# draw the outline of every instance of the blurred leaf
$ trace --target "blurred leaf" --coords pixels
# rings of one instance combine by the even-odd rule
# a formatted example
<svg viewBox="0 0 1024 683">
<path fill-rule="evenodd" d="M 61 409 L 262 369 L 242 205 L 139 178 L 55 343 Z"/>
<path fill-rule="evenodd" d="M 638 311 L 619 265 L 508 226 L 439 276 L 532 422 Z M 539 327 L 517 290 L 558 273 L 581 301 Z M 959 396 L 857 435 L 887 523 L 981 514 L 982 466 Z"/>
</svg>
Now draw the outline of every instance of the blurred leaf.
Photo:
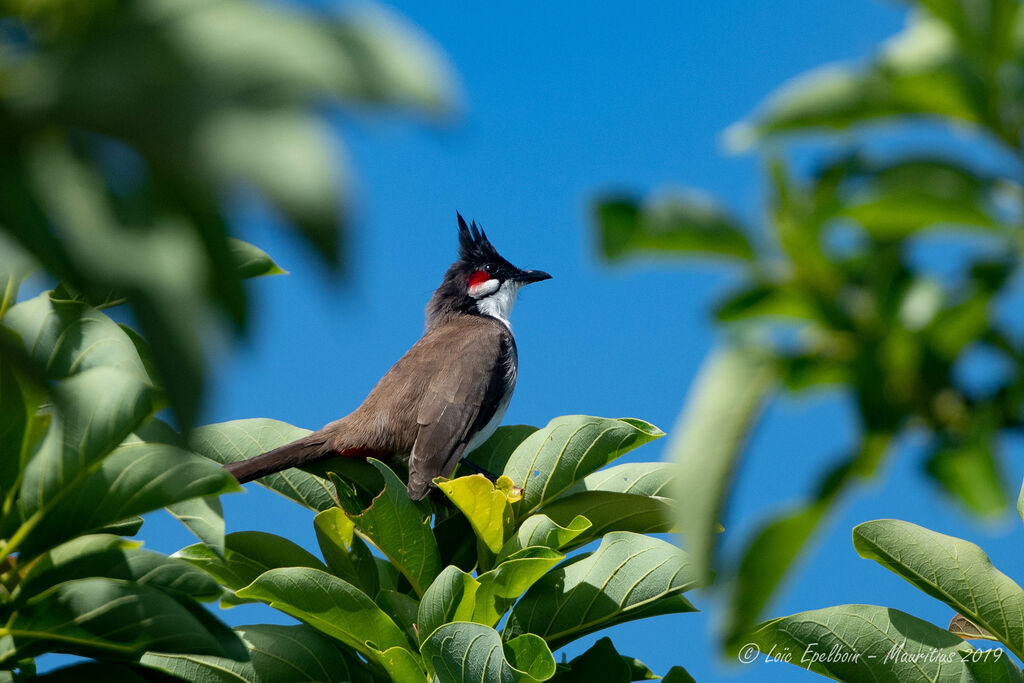
<svg viewBox="0 0 1024 683">
<path fill-rule="evenodd" d="M 955 38 L 945 25 L 924 15 L 913 15 L 906 29 L 886 44 L 886 48 L 874 63 L 863 69 L 840 66 L 823 67 L 796 79 L 773 94 L 754 121 L 733 126 L 726 134 L 728 144 L 735 149 L 742 150 L 767 137 L 781 133 L 804 132 L 820 128 L 841 129 L 878 119 L 918 114 L 980 125 L 989 121 L 984 105 L 990 96 L 957 49 Z"/>
<path fill-rule="evenodd" d="M 378 548 L 399 570 L 409 581 L 418 596 L 422 596 L 424 591 L 441 571 L 440 557 L 436 541 L 430 527 L 430 514 L 425 507 L 409 498 L 404 483 L 383 463 L 372 458 L 367 460 L 384 476 L 385 488 L 374 500 L 370 507 L 360 512 L 345 508 L 347 515 L 361 534 Z"/>
<path fill-rule="evenodd" d="M 679 464 L 678 485 L 674 498 L 680 502 L 678 519 L 696 574 L 702 583 L 709 582 L 713 573 L 715 539 L 735 468 L 760 409 L 775 382 L 774 366 L 763 354 L 743 348 L 730 348 L 717 353 L 706 360 L 696 383 L 692 389 L 668 449 L 673 460 Z"/>
<path fill-rule="evenodd" d="M 529 511 L 554 498 L 577 481 L 633 449 L 664 435 L 659 429 L 641 420 L 631 419 L 609 419 L 584 416 L 563 416 L 551 420 L 545 428 L 536 431 L 519 444 L 507 462 L 502 473 L 523 489 L 522 512 Z"/>
<path fill-rule="evenodd" d="M 229 589 L 237 590 L 250 584 L 264 573 L 272 569 L 286 567 L 303 567 L 326 570 L 324 564 L 311 554 L 290 540 L 273 534 L 255 531 L 229 533 L 225 538 L 224 558 L 218 556 L 208 544 L 191 545 L 176 552 L 172 557 L 181 559 L 205 571 Z"/>
<path fill-rule="evenodd" d="M 777 592 L 785 576 L 823 518 L 827 507 L 821 504 L 808 504 L 774 516 L 756 531 L 753 539 L 744 547 L 742 557 L 736 570 L 736 578 L 730 598 L 724 631 L 725 650 L 734 655 L 749 639 L 750 630 L 754 628 L 765 607 Z"/>
<path fill-rule="evenodd" d="M 218 555 L 223 556 L 225 540 L 225 526 L 222 507 L 219 497 L 215 496 L 195 498 L 175 503 L 167 508 L 168 512 L 176 518 L 200 540 Z"/>
<path fill-rule="evenodd" d="M 0 662 L 10 662 L 18 658 L 48 652 L 64 652 L 89 656 L 138 656 L 151 649 L 172 652 L 232 656 L 233 651 L 227 651 L 217 636 L 207 630 L 208 623 L 201 621 L 184 605 L 156 588 L 103 578 L 88 578 L 61 584 L 39 595 L 17 611 L 6 627 L 13 646 L 0 654 Z"/>
<path fill-rule="evenodd" d="M 1018 495 L 1017 504 L 1017 512 L 1022 521 L 1024 521 L 1024 481 L 1022 481 L 1022 485 L 1020 491 Z"/>
<path fill-rule="evenodd" d="M 355 525 L 340 508 L 335 507 L 318 513 L 313 522 L 319 546 L 327 566 L 334 575 L 347 581 L 360 589 L 370 597 L 375 598 L 380 588 L 377 568 L 373 556 L 364 541 L 355 534 Z"/>
<path fill-rule="evenodd" d="M 403 631 L 363 593 L 345 581 L 319 570 L 305 567 L 288 567 L 270 570 L 258 577 L 253 583 L 237 592 L 240 597 L 261 600 L 356 649 L 370 659 L 379 661 L 377 652 L 393 647 L 408 648 L 409 644 Z"/>
<path fill-rule="evenodd" d="M 910 523 L 897 520 L 878 520 L 857 525 L 853 533 L 854 546 L 862 557 L 875 560 L 926 593 L 942 601 L 977 625 L 993 634 L 1020 658 L 1024 652 L 1024 590 L 992 565 L 988 557 L 978 546 L 963 540 L 937 533 Z"/>
<path fill-rule="evenodd" d="M 838 498 L 856 478 L 872 471 L 882 457 L 889 441 L 885 435 L 865 435 L 860 449 L 851 457 L 827 470 L 821 478 L 813 501 L 775 515 L 761 525 L 744 548 L 737 568 L 724 629 L 725 650 L 735 654 L 750 638 L 749 634 L 760 618 L 765 607 L 774 597 L 785 579 L 786 573 L 795 563 L 809 540 Z"/>
<path fill-rule="evenodd" d="M 996 458 L 994 441 L 991 435 L 983 435 L 960 443 L 945 443 L 934 449 L 926 463 L 926 471 L 950 496 L 957 500 L 973 513 L 981 516 L 994 517 L 1004 514 L 1009 502 Z"/>
<path fill-rule="evenodd" d="M 466 683 L 484 681 L 508 681 L 518 683 L 531 683 L 545 681 L 552 677 L 555 671 L 555 661 L 543 639 L 531 634 L 524 634 L 503 643 L 498 633 L 487 626 L 465 622 L 457 622 L 443 625 L 424 641 L 421 650 L 430 675 L 450 683 Z"/>
<path fill-rule="evenodd" d="M 198 134 L 198 145 L 203 155 L 202 164 L 226 182 L 247 181 L 254 186 L 301 230 L 306 237 L 331 259 L 339 250 L 338 230 L 341 213 L 338 196 L 341 185 L 336 152 L 332 150 L 329 127 L 313 113 L 291 108 L 268 110 L 225 110 L 209 117 Z"/>
<path fill-rule="evenodd" d="M 251 661 L 241 662 L 220 657 L 147 653 L 141 660 L 143 664 L 166 671 L 194 683 L 268 683 L 272 681 L 321 681 L 325 683 L 371 683 L 374 679 L 350 649 L 339 642 L 305 625 L 290 626 L 263 624 L 237 627 L 236 631 L 249 648 Z"/>
<path fill-rule="evenodd" d="M 311 432 L 276 420 L 261 418 L 254 418 L 207 425 L 194 429 L 190 436 L 190 446 L 194 451 L 222 464 L 240 461 L 263 453 L 307 435 Z M 298 469 L 292 468 L 279 473 L 261 478 L 258 483 L 314 511 L 326 510 L 336 505 L 332 487 L 327 480 Z"/>
<path fill-rule="evenodd" d="M 715 316 L 719 322 L 730 322 L 763 317 L 809 320 L 817 319 L 817 312 L 812 303 L 800 289 L 787 283 L 756 282 L 742 287 L 718 302 L 715 309 Z"/>
<path fill-rule="evenodd" d="M 597 221 L 603 256 L 612 261 L 639 254 L 659 253 L 663 254 L 698 253 L 740 260 L 751 260 L 754 255 L 753 248 L 743 230 L 737 222 L 708 201 L 695 197 L 675 197 L 642 206 L 630 199 L 606 198 L 597 205 Z"/>
<path fill-rule="evenodd" d="M 841 210 L 842 215 L 857 221 L 874 237 L 882 239 L 905 237 L 930 226 L 968 226 L 980 228 L 997 228 L 1000 224 L 994 213 L 993 186 L 991 181 L 976 174 L 959 163 L 940 159 L 918 158 L 904 158 L 895 163 L 880 167 L 868 177 L 864 187 L 849 200 Z"/>
<path fill-rule="evenodd" d="M 584 635 L 622 622 L 664 614 L 693 611 L 693 607 L 681 594 L 697 584 L 689 558 L 677 548 L 656 538 L 625 532 L 615 532 L 605 536 L 596 551 L 574 557 L 549 572 L 526 592 L 509 614 L 503 633 L 506 640 L 522 633 L 535 633 L 541 636 L 555 649 Z"/>
<path fill-rule="evenodd" d="M 494 554 L 498 553 L 514 525 L 513 503 L 518 502 L 522 496 L 507 476 L 500 476 L 496 482 L 492 482 L 479 473 L 455 479 L 435 482 L 437 486 L 460 511 L 465 515 L 477 536 Z"/>
<path fill-rule="evenodd" d="M 803 662 L 794 656 L 792 663 L 840 681 L 882 680 L 887 681 L 916 680 L 976 680 L 964 660 L 973 650 L 968 644 L 953 634 L 929 623 L 894 609 L 869 605 L 842 605 L 773 619 L 760 625 L 751 638 L 763 653 L 771 651 L 799 653 L 811 652 Z M 979 680 L 1010 680 L 1001 676 Z M 998 658 L 987 658 L 990 663 Z"/>
</svg>

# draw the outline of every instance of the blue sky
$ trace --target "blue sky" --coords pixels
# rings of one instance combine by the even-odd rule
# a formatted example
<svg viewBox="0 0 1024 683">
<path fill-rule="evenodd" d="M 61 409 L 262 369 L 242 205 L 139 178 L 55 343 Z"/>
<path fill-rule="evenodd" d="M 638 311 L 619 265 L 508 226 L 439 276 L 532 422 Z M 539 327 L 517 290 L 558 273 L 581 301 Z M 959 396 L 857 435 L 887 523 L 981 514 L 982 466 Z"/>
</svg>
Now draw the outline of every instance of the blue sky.
<svg viewBox="0 0 1024 683">
<path fill-rule="evenodd" d="M 719 135 L 789 77 L 826 62 L 860 58 L 902 25 L 904 5 L 867 0 L 742 2 L 725 0 L 711 3 L 538 3 L 402 2 L 394 5 L 437 42 L 459 75 L 464 102 L 460 116 L 437 128 L 403 117 L 345 117 L 337 123 L 356 179 L 351 268 L 345 281 L 332 280 L 304 247 L 255 211 L 240 212 L 240 232 L 272 254 L 292 274 L 251 284 L 255 313 L 251 339 L 239 350 L 220 358 L 204 422 L 265 416 L 314 429 L 349 412 L 422 331 L 424 305 L 455 253 L 455 211 L 480 221 L 503 254 L 518 266 L 548 270 L 555 279 L 525 289 L 512 318 L 520 353 L 519 386 L 504 423 L 543 424 L 556 415 L 576 413 L 641 417 L 669 430 L 703 358 L 720 339 L 707 318 L 710 304 L 736 280 L 727 267 L 657 261 L 610 267 L 597 258 L 590 208 L 602 190 L 660 191 L 675 187 L 699 187 L 756 224 L 763 190 L 757 157 L 725 155 Z M 850 541 L 850 527 L 869 518 L 897 517 L 982 544 L 998 566 L 1023 581 L 1019 519 L 982 526 L 967 519 L 920 475 L 921 454 L 911 438 L 878 481 L 845 500 L 766 617 L 847 602 L 890 605 L 945 626 L 952 613 L 877 565 L 857 557 Z M 820 473 L 853 442 L 854 425 L 849 404 L 839 395 L 773 401 L 750 446 L 727 517 L 726 552 L 735 551 L 758 521 L 807 495 Z M 621 652 L 640 658 L 658 673 L 683 663 L 698 680 L 813 680 L 814 676 L 785 664 L 740 665 L 720 658 L 713 638 L 722 603 L 716 595 L 697 593 L 691 598 L 704 612 L 636 622 L 608 631 Z M 245 495 L 225 497 L 228 531 L 258 529 L 278 533 L 315 549 L 312 514 L 252 484 Z M 193 540 L 174 520 L 155 515 L 141 533 L 149 546 L 169 553 Z M 231 624 L 288 620 L 275 611 L 246 605 L 223 614 Z M 632 460 L 661 460 L 664 439 L 629 455 Z M 594 635 L 565 648 L 570 658 L 593 643 Z M 1023 469 L 1019 461 L 1008 469 L 1017 482 Z"/>
</svg>

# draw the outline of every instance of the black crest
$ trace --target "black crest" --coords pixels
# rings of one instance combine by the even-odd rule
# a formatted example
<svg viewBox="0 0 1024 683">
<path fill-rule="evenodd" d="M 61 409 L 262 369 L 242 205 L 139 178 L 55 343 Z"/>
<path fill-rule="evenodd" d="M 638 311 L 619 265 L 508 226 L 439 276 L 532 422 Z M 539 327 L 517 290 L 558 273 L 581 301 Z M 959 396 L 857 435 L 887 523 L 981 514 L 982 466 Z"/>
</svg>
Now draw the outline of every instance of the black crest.
<svg viewBox="0 0 1024 683">
<path fill-rule="evenodd" d="M 471 263 L 501 263 L 505 261 L 498 253 L 494 247 L 489 241 L 484 231 L 478 227 L 474 219 L 469 226 L 458 211 L 457 216 L 459 228 L 459 259 Z"/>
</svg>

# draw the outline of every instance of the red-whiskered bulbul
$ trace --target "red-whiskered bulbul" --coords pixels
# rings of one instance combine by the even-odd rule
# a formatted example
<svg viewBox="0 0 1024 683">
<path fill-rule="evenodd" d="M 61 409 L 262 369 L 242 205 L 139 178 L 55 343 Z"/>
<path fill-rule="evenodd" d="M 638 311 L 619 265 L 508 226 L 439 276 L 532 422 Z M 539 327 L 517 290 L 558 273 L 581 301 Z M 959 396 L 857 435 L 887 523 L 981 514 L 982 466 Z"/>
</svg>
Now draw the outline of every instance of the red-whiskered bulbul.
<svg viewBox="0 0 1024 683">
<path fill-rule="evenodd" d="M 518 269 L 499 254 L 475 221 L 469 226 L 459 214 L 459 257 L 450 267 L 426 307 L 426 329 L 424 335 L 381 379 L 360 406 L 350 414 L 305 437 L 255 457 L 225 466 L 242 483 L 290 468 L 337 456 L 390 458 L 408 456 L 409 471 L 408 492 L 412 499 L 423 499 L 436 476 L 450 477 L 461 457 L 485 441 L 495 431 L 506 411 L 516 383 L 518 364 L 516 343 L 508 319 L 520 286 L 552 277 L 544 271 Z"/>
</svg>

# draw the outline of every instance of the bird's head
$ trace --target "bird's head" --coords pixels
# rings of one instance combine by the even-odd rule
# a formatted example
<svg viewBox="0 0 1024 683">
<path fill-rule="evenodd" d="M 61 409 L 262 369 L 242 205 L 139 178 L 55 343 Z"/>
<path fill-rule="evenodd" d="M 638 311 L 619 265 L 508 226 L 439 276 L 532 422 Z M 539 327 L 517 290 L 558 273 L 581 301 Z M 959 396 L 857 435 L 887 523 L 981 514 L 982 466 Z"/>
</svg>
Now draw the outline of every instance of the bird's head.
<svg viewBox="0 0 1024 683">
<path fill-rule="evenodd" d="M 459 229 L 459 257 L 449 268 L 440 287 L 436 291 L 427 308 L 428 327 L 439 318 L 452 313 L 484 314 L 498 318 L 508 324 L 508 318 L 519 290 L 523 285 L 551 278 L 547 272 L 536 270 L 525 270 L 518 268 L 502 257 L 474 221 L 468 225 L 461 215 L 457 214 Z"/>
</svg>

